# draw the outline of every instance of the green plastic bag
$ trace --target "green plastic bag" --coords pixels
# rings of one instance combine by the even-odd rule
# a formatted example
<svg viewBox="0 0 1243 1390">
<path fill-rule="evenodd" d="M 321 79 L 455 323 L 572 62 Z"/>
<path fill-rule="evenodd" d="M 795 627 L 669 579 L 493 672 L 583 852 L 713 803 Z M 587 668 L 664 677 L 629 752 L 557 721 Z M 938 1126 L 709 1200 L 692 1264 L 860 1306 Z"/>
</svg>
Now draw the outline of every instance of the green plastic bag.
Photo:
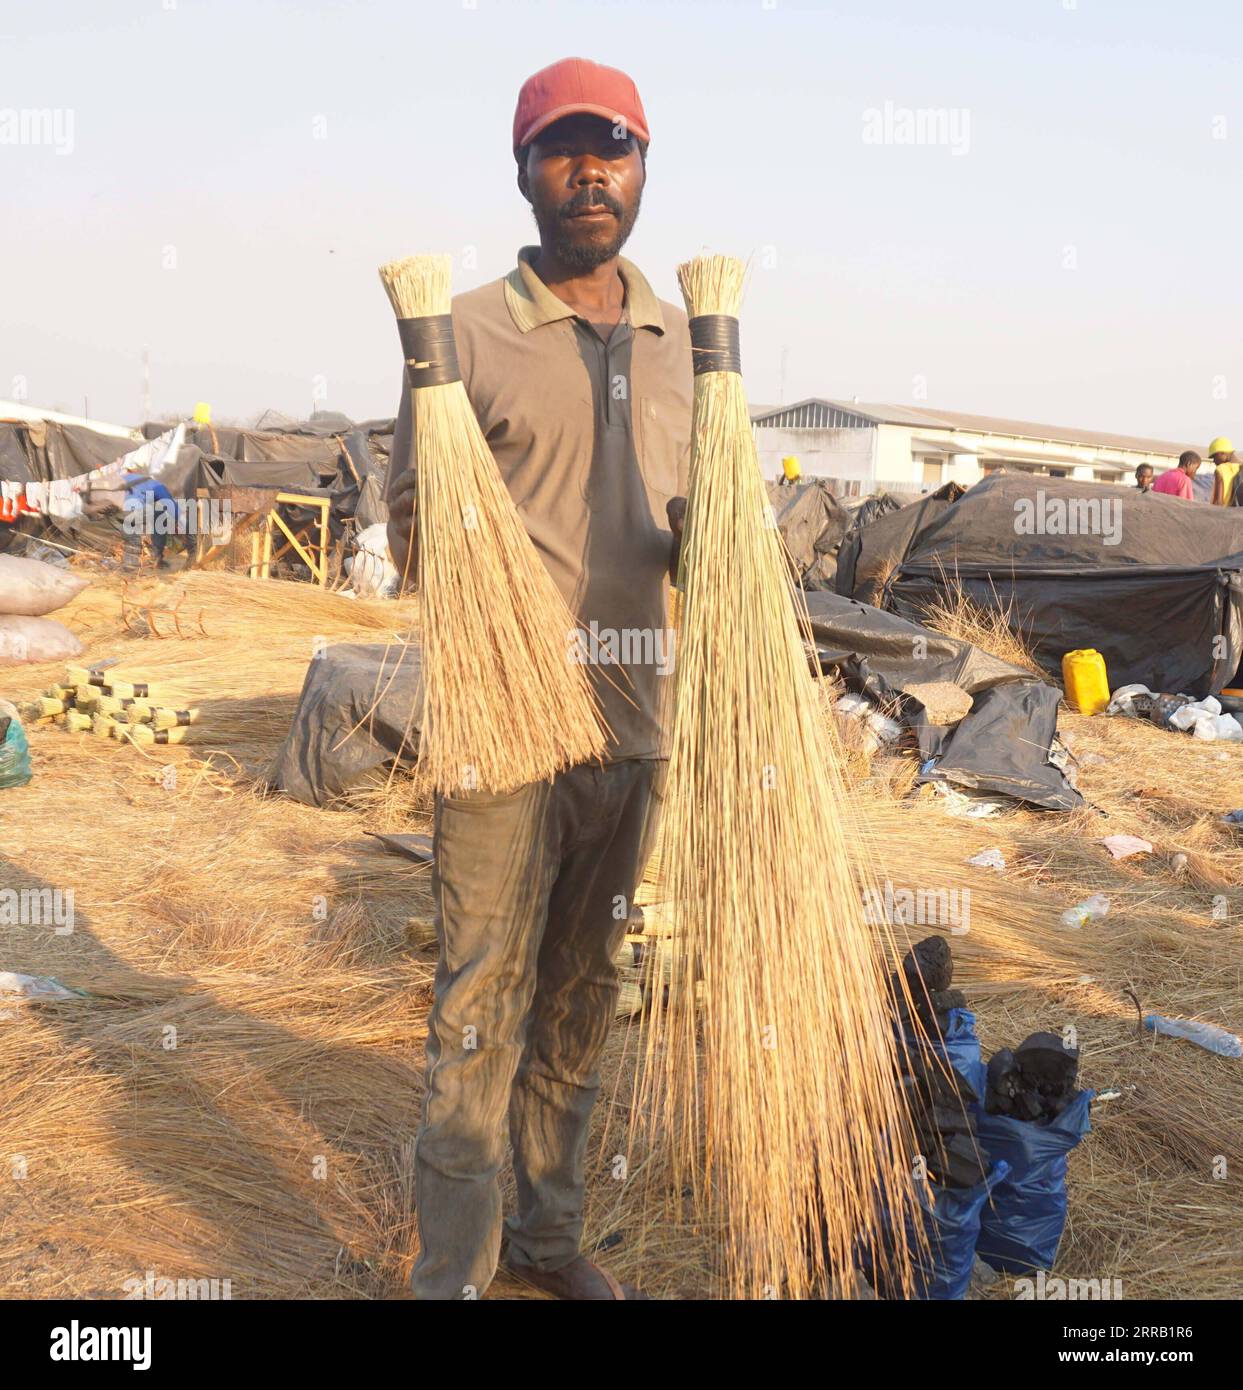
<svg viewBox="0 0 1243 1390">
<path fill-rule="evenodd" d="M 9 716 L 0 711 L 0 789 L 25 785 L 32 779 L 32 769 L 27 738 L 20 720 L 16 715 Z"/>
</svg>

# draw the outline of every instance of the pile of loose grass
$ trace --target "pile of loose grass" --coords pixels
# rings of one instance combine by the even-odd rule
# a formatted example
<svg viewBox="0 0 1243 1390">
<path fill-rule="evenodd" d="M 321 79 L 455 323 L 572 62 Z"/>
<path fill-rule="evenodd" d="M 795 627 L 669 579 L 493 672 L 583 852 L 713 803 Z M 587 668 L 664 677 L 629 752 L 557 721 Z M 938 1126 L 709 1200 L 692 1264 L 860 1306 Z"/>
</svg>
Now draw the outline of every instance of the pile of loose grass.
<svg viewBox="0 0 1243 1390">
<path fill-rule="evenodd" d="M 175 601 L 184 594 L 187 608 L 203 608 L 207 636 L 157 639 L 130 634 L 120 621 L 123 576 L 97 571 L 91 584 L 60 615 L 87 647 L 78 664 L 118 658 L 116 669 L 166 687 L 178 708 L 196 704 L 202 715 L 183 747 L 195 760 L 209 760 L 223 773 L 238 770 L 257 776 L 287 731 L 309 663 L 329 645 L 343 641 L 399 644 L 415 620 L 415 605 L 410 601 L 352 600 L 307 584 L 256 580 L 226 572 L 188 571 L 149 590 L 154 600 Z M 2 674 L 12 698 L 24 701 L 63 677 L 65 662 L 7 668 Z M 121 747 L 108 740 L 64 734 L 47 748 L 76 758 L 115 758 Z M 166 748 L 150 755 L 159 766 L 168 761 Z"/>
<path fill-rule="evenodd" d="M 1047 675 L 1032 653 L 1023 632 L 1022 624 L 1011 603 L 1003 603 L 998 596 L 995 606 L 984 607 L 976 603 L 963 591 L 956 578 L 942 574 L 937 598 L 923 611 L 922 620 L 925 625 L 954 639 L 972 644 L 1011 664 L 1028 670 L 1047 679 Z"/>
</svg>

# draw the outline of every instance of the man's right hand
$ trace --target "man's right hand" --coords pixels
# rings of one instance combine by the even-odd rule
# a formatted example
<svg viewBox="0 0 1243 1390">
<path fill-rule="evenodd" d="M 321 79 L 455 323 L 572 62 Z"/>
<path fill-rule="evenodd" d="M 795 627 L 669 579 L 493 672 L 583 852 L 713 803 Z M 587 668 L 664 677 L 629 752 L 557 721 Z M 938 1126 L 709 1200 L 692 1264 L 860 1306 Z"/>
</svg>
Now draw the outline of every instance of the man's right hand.
<svg viewBox="0 0 1243 1390">
<path fill-rule="evenodd" d="M 417 496 L 417 475 L 414 469 L 409 469 L 398 478 L 388 499 L 389 514 L 387 526 L 387 538 L 392 561 L 402 579 L 403 587 L 414 582 L 417 570 L 417 534 L 414 515 Z"/>
</svg>

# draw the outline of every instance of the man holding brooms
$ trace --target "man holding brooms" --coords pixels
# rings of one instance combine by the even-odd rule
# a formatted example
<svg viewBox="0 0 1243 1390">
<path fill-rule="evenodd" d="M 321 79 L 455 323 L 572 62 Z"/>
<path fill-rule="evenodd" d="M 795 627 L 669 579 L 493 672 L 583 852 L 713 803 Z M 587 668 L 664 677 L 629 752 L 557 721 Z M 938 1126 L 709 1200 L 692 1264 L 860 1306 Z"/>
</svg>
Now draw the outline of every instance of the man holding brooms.
<svg viewBox="0 0 1243 1390">
<path fill-rule="evenodd" d="M 649 132 L 637 89 L 624 73 L 580 59 L 566 59 L 533 75 L 519 91 L 512 141 L 520 190 L 531 206 L 541 239 L 507 276 L 454 299 L 452 321 L 462 380 L 503 479 L 539 554 L 581 627 L 567 659 L 588 661 L 610 732 L 607 758 L 504 795 L 437 796 L 435 892 L 440 951 L 429 1029 L 426 1109 L 416 1144 L 416 1197 L 421 1249 L 410 1283 L 416 1299 L 481 1297 L 497 1269 L 502 1227 L 498 1175 L 504 1163 L 507 1110 L 519 1206 L 508 1225 L 507 1265 L 528 1282 L 562 1299 L 641 1297 L 580 1253 L 587 1131 L 598 1086 L 598 1063 L 616 1005 L 615 955 L 623 939 L 664 747 L 661 714 L 666 672 L 667 578 L 677 555 L 689 452 L 692 382 L 690 341 L 684 311 L 657 299 L 639 270 L 618 256 L 640 210 Z M 389 482 L 389 546 L 399 570 L 415 575 L 415 479 L 409 393 L 403 390 Z M 604 634 L 627 634 L 621 663 L 599 655 Z"/>
</svg>

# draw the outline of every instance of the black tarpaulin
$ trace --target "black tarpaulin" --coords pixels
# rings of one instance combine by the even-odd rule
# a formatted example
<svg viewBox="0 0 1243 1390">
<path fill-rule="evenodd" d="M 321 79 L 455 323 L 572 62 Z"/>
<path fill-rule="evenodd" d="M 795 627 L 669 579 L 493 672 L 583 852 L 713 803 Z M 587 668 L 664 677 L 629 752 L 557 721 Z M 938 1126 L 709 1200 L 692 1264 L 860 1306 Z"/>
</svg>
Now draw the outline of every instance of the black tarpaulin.
<svg viewBox="0 0 1243 1390">
<path fill-rule="evenodd" d="M 26 435 L 18 425 L 0 423 L 0 481 L 23 483 L 33 480 L 34 475 L 31 470 L 25 442 Z"/>
<path fill-rule="evenodd" d="M 806 596 L 820 668 L 838 667 L 849 687 L 883 698 L 904 693 L 907 686 L 949 681 L 974 697 L 971 710 L 954 727 L 932 725 L 919 701 L 909 698 L 906 719 L 917 735 L 922 759 L 937 759 L 935 767 L 920 780 L 944 781 L 975 790 L 998 793 L 1047 809 L 1068 810 L 1082 805 L 1082 799 L 1050 760 L 1061 690 L 979 649 L 872 606 L 824 592 Z"/>
<path fill-rule="evenodd" d="M 98 433 L 84 426 L 49 423 L 47 427 L 47 451 L 51 478 L 58 479 L 71 478 L 107 465 L 138 448 L 141 444 L 133 439 Z"/>
<path fill-rule="evenodd" d="M 418 646 L 342 644 L 329 647 L 321 657 L 310 661 L 291 727 L 270 773 L 270 785 L 303 803 L 322 807 L 397 763 L 412 766 L 418 757 L 418 729 L 413 721 L 422 702 Z"/>
<path fill-rule="evenodd" d="M 826 480 L 815 479 L 799 484 L 768 483 L 767 492 L 778 529 L 805 590 L 814 591 L 833 587 L 836 551 L 850 524 L 848 514 L 834 496 Z"/>
<path fill-rule="evenodd" d="M 890 494 L 882 492 L 859 497 L 842 499 L 842 505 L 849 515 L 851 527 L 868 525 L 883 516 L 902 509 L 903 504 Z"/>
<path fill-rule="evenodd" d="M 375 524 L 387 523 L 389 513 L 387 504 L 385 500 L 383 483 L 377 475 L 373 474 L 366 478 L 359 492 L 354 511 L 356 526 L 356 532 L 360 532 Z"/>
<path fill-rule="evenodd" d="M 1213 568 L 1019 571 L 1008 575 L 959 567 L 957 585 L 976 606 L 1006 610 L 1034 656 L 1049 673 L 1060 673 L 1062 656 L 1072 650 L 1094 649 L 1102 653 L 1111 689 L 1140 683 L 1155 691 L 1189 694 L 1201 699 L 1231 683 L 1240 660 L 1243 574 Z M 941 572 L 906 566 L 890 588 L 890 604 L 895 613 L 917 621 L 945 590 Z"/>
<path fill-rule="evenodd" d="M 72 478 L 108 464 L 139 447 L 139 442 L 132 439 L 96 432 L 85 426 L 69 425 L 48 421 L 24 421 L 0 425 L 0 474 L 7 481 L 52 481 Z"/>
<path fill-rule="evenodd" d="M 336 464 L 322 466 L 305 459 L 284 458 L 268 461 L 258 461 L 225 459 L 220 465 L 221 482 L 228 486 L 266 488 L 297 492 L 320 489 L 323 484 L 335 477 Z"/>
<path fill-rule="evenodd" d="M 945 497 L 935 494 L 851 529 L 839 548 L 835 587 L 838 593 L 872 604 L 879 604 L 886 579 L 906 557 L 918 537 L 922 536 L 929 524 L 953 504 Z"/>
<path fill-rule="evenodd" d="M 916 620 L 947 590 L 959 586 L 977 605 L 1005 612 L 1047 672 L 1058 675 L 1065 652 L 1092 647 L 1104 655 L 1111 687 L 1141 682 L 1153 689 L 1204 696 L 1233 683 L 1243 649 L 1243 509 L 1213 507 L 1127 487 L 1013 473 L 994 475 L 971 487 L 961 499 L 915 518 L 912 506 L 847 538 L 838 566 L 838 589 Z"/>
<path fill-rule="evenodd" d="M 940 561 L 949 571 L 957 564 L 1049 569 L 1217 566 L 1243 568 L 1243 510 L 1216 508 L 1130 487 L 1014 473 L 994 474 L 971 487 L 958 501 L 921 520 L 917 539 L 905 558 L 929 568 Z M 866 535 L 876 535 L 876 525 Z"/>
</svg>

